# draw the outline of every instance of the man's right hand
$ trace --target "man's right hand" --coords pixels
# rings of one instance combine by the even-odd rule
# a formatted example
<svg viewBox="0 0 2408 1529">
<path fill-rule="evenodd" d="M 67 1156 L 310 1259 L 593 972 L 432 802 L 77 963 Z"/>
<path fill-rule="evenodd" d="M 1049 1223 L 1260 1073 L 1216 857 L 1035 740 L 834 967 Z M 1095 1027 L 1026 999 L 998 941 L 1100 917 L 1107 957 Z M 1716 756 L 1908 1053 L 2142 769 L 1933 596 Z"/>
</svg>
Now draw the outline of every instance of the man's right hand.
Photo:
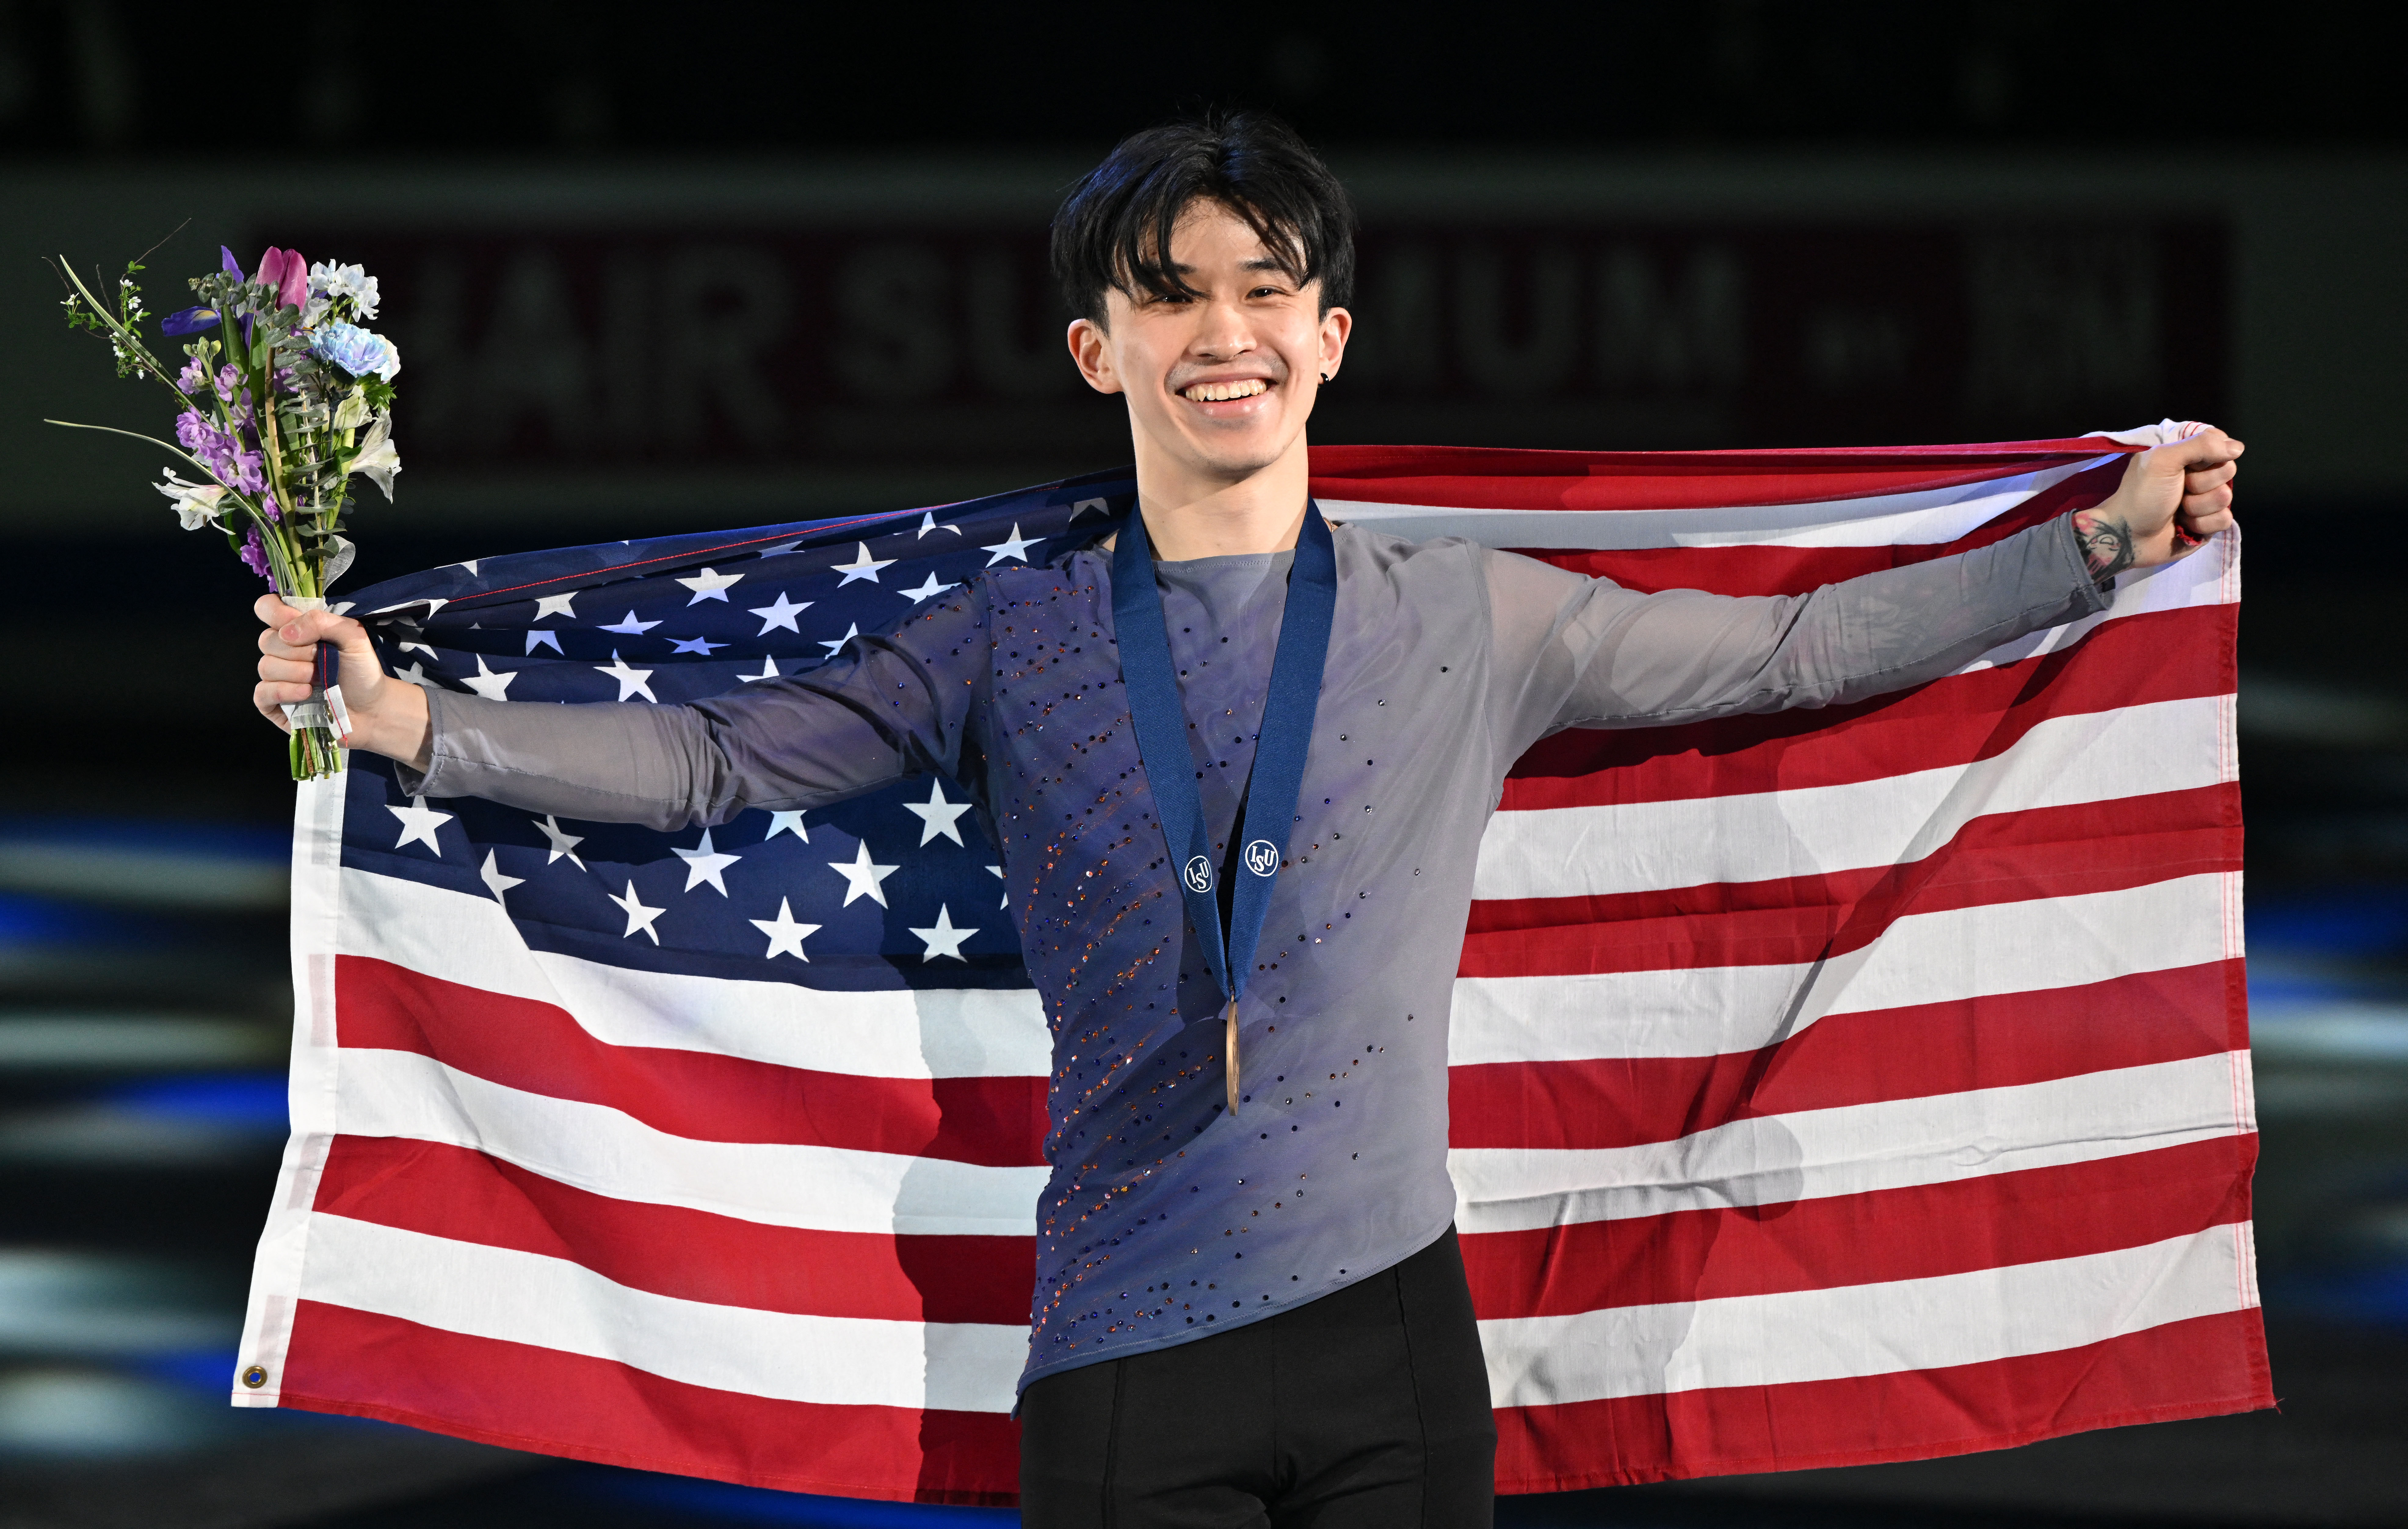
<svg viewBox="0 0 2408 1529">
<path fill-rule="evenodd" d="M 339 656 L 339 684 L 352 728 L 348 746 L 366 749 L 424 771 L 431 759 L 431 733 L 426 698 L 418 685 L 386 676 L 365 628 L 357 621 L 325 612 L 300 611 L 272 593 L 260 598 L 253 610 L 265 627 L 258 639 L 260 682 L 254 688 L 254 705 L 271 723 L 290 731 L 280 705 L 308 700 L 317 643 L 333 643 Z"/>
</svg>

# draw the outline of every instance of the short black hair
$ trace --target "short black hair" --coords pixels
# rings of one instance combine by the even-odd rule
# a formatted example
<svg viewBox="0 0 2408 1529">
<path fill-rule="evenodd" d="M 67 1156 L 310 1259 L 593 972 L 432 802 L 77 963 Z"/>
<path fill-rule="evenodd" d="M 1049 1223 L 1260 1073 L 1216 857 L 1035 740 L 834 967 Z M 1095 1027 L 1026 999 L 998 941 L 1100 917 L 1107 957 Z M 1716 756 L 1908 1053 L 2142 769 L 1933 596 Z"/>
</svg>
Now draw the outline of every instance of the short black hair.
<svg viewBox="0 0 2408 1529">
<path fill-rule="evenodd" d="M 1108 290 L 1161 297 L 1200 296 L 1170 268 L 1169 245 L 1178 216 L 1197 199 L 1217 203 L 1244 220 L 1298 286 L 1319 281 L 1322 310 L 1349 302 L 1354 271 L 1354 214 L 1343 187 L 1309 146 L 1278 119 L 1253 111 L 1215 111 L 1198 119 L 1171 123 L 1127 137 L 1069 193 L 1051 224 L 1051 262 L 1071 312 L 1103 324 Z"/>
</svg>

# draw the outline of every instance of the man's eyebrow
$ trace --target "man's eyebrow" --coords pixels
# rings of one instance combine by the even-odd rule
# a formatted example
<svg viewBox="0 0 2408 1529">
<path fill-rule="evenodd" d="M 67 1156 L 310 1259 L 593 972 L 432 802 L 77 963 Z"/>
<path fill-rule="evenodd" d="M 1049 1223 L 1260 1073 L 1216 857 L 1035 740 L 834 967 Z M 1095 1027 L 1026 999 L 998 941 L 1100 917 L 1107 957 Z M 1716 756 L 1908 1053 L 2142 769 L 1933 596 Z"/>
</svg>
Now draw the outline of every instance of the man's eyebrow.
<svg viewBox="0 0 2408 1529">
<path fill-rule="evenodd" d="M 1293 274 L 1286 264 L 1268 255 L 1240 261 L 1240 269 L 1247 271 L 1266 271 Z M 1171 262 L 1163 268 L 1182 278 L 1194 274 L 1197 268 L 1189 264 Z"/>
</svg>

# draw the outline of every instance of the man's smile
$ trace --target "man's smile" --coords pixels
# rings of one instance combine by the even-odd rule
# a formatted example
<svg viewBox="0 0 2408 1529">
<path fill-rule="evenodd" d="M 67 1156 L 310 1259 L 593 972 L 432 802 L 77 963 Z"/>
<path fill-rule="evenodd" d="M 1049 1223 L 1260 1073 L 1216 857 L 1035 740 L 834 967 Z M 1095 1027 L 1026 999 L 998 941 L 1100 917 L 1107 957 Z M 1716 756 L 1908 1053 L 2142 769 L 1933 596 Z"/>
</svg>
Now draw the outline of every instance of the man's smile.
<svg viewBox="0 0 2408 1529">
<path fill-rule="evenodd" d="M 1206 381 L 1193 383 L 1181 390 L 1181 396 L 1196 402 L 1217 402 L 1237 400 L 1256 396 L 1268 391 L 1269 384 L 1266 379 L 1253 378 Z"/>
</svg>

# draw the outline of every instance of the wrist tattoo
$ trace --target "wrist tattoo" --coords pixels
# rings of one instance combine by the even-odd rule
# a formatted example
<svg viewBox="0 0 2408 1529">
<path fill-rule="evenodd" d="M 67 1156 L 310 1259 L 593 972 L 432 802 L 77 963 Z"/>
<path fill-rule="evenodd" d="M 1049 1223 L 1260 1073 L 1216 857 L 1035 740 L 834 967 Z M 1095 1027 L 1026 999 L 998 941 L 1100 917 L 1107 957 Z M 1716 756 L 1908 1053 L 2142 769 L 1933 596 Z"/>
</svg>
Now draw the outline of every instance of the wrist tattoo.
<svg viewBox="0 0 2408 1529">
<path fill-rule="evenodd" d="M 2134 566 L 2137 556 L 2131 531 L 2123 518 L 2081 510 L 2072 515 L 2072 526 L 2093 581 L 2102 588 L 2119 573 Z"/>
</svg>

